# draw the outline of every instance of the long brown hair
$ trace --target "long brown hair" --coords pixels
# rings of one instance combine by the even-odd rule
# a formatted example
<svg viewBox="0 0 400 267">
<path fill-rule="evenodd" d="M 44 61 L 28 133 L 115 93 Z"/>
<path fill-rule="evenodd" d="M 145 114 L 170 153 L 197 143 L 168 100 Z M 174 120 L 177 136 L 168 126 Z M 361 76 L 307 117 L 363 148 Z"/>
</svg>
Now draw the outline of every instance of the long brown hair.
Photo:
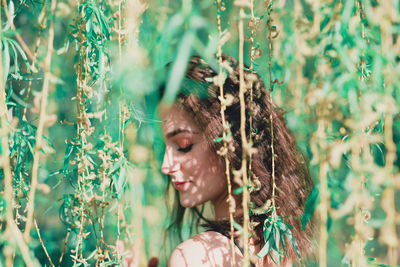
<svg viewBox="0 0 400 267">
<path fill-rule="evenodd" d="M 253 177 L 257 177 L 260 183 L 259 189 L 252 192 L 250 201 L 254 203 L 256 208 L 264 205 L 272 197 L 272 161 L 270 115 L 272 111 L 273 124 L 275 177 L 277 188 L 275 199 L 278 215 L 284 217 L 284 221 L 294 227 L 292 231 L 303 257 L 309 254 L 312 244 L 312 226 L 307 227 L 304 232 L 301 228 L 300 219 L 304 211 L 305 202 L 312 188 L 313 183 L 310 177 L 306 161 L 299 151 L 292 134 L 287 127 L 280 108 L 271 105 L 270 96 L 261 78 L 255 72 L 245 71 L 245 82 L 251 85 L 253 94 L 251 102 L 250 89 L 245 92 L 246 106 L 246 114 L 252 117 L 252 126 L 246 118 L 246 127 L 248 136 L 252 134 L 253 146 L 258 151 L 252 156 L 251 167 Z M 192 57 L 190 61 L 182 87 L 175 103 L 189 114 L 206 136 L 209 147 L 216 153 L 223 146 L 223 142 L 215 142 L 216 139 L 222 136 L 223 128 L 220 110 L 221 104 L 218 98 L 219 94 L 219 87 L 211 81 L 218 74 L 199 57 Z M 226 120 L 229 122 L 233 140 L 234 150 L 228 150 L 228 158 L 232 169 L 240 170 L 242 154 L 242 149 L 240 131 L 240 105 L 238 96 L 239 88 L 239 75 L 238 64 L 234 59 L 224 56 L 224 60 L 230 64 L 231 71 L 226 79 L 223 87 L 225 96 L 231 95 L 232 103 L 227 107 L 225 112 Z M 204 218 L 196 207 L 193 212 L 207 223 L 208 227 L 229 236 L 229 221 L 215 221 Z M 264 244 L 263 223 L 270 214 L 252 215 L 251 220 L 257 223 L 254 230 L 258 244 Z M 177 200 L 174 219 L 169 230 L 176 229 L 178 234 L 181 226 L 185 208 L 184 209 Z M 297 256 L 292 247 L 286 245 L 286 250 L 291 260 L 295 261 Z M 253 129 L 251 134 L 249 129 Z M 224 157 L 220 157 L 222 162 Z M 235 219 L 240 221 L 240 217 Z"/>
</svg>

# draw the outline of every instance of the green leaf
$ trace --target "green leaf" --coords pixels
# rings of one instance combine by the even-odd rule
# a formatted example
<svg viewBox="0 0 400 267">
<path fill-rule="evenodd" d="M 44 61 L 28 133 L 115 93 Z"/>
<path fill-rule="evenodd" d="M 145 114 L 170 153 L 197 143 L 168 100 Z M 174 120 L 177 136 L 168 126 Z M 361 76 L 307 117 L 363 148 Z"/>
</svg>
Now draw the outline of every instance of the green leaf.
<svg viewBox="0 0 400 267">
<path fill-rule="evenodd" d="M 241 225 L 235 221 L 232 222 L 234 223 L 232 223 L 235 229 L 239 230 L 241 233 L 243 230 L 243 229 Z"/>
<path fill-rule="evenodd" d="M 3 57 L 3 78 L 4 83 L 6 82 L 8 77 L 10 65 L 10 61 L 9 46 L 7 41 L 5 40 L 3 41 L 2 39 Z"/>
<path fill-rule="evenodd" d="M 273 226 L 274 225 L 270 224 L 267 229 L 265 229 L 265 223 L 264 226 L 264 239 L 266 243 L 270 238 L 272 232 L 272 228 Z"/>
<path fill-rule="evenodd" d="M 215 143 L 219 143 L 219 142 L 223 141 L 223 137 L 218 137 L 220 138 L 217 138 L 213 140 Z"/>
<path fill-rule="evenodd" d="M 301 219 L 302 226 L 302 230 L 305 230 L 307 223 L 310 221 L 319 202 L 320 197 L 319 194 L 319 186 L 314 186 L 307 199 L 306 202 L 305 206 L 304 213 Z"/>
<path fill-rule="evenodd" d="M 114 173 L 116 170 L 120 169 L 122 165 L 125 165 L 126 161 L 127 161 L 125 157 L 122 158 L 117 162 L 114 164 L 109 173 L 110 174 Z"/>
<path fill-rule="evenodd" d="M 179 46 L 177 52 L 177 57 L 169 73 L 168 83 L 167 84 L 165 94 L 163 98 L 167 103 L 173 103 L 180 88 L 181 83 L 185 75 L 187 66 L 191 55 L 192 47 L 193 42 L 195 38 L 195 33 L 192 31 L 187 31 L 182 38 Z"/>
<path fill-rule="evenodd" d="M 15 74 L 19 74 L 19 68 L 18 59 L 18 55 L 17 50 L 14 44 L 11 39 L 9 39 L 9 43 L 11 48 L 13 52 L 14 65 L 15 69 L 14 72 Z"/>
<path fill-rule="evenodd" d="M 269 252 L 270 248 L 270 243 L 268 240 L 264 245 L 262 249 L 261 249 L 257 255 L 258 258 L 262 258 L 266 256 Z"/>
<path fill-rule="evenodd" d="M 224 138 L 223 137 L 219 137 L 213 140 L 215 143 L 218 143 L 224 140 Z M 230 138 L 229 137 L 233 135 L 231 134 L 233 133 L 229 132 L 228 133 L 226 136 L 226 138 Z"/>
<path fill-rule="evenodd" d="M 292 230 L 289 230 L 285 232 L 285 234 L 295 251 L 300 261 L 302 260 L 301 257 L 300 251 L 296 240 L 293 235 L 291 231 Z"/>
<path fill-rule="evenodd" d="M 286 256 L 288 255 L 286 251 L 286 242 L 285 235 L 285 231 L 281 231 L 280 234 L 280 240 L 283 252 L 287 255 Z"/>
<path fill-rule="evenodd" d="M 168 57 L 171 50 L 171 44 L 176 36 L 181 32 L 184 21 L 184 18 L 181 13 L 177 13 L 166 23 L 165 29 L 160 36 L 159 40 L 159 46 L 156 52 L 156 56 L 154 57 L 156 68 L 165 68 L 166 63 L 170 60 Z"/>
<path fill-rule="evenodd" d="M 278 252 L 279 257 L 278 258 L 278 262 L 280 262 L 280 255 L 281 257 L 280 248 L 280 233 L 279 229 L 275 223 L 274 226 L 274 237 L 275 243 L 273 247 L 275 248 L 276 252 Z"/>
<path fill-rule="evenodd" d="M 20 45 L 15 41 L 11 39 L 10 38 L 10 43 L 12 43 L 12 46 L 15 47 L 24 61 L 26 67 L 31 71 L 31 69 L 30 65 L 28 61 L 28 59 L 24 51 Z M 14 64 L 17 64 L 17 60 L 16 63 Z M 19 73 L 19 68 L 18 71 Z"/>
<path fill-rule="evenodd" d="M 243 192 L 244 188 L 243 185 L 242 187 L 237 188 L 232 192 L 236 195 L 241 194 Z"/>
</svg>

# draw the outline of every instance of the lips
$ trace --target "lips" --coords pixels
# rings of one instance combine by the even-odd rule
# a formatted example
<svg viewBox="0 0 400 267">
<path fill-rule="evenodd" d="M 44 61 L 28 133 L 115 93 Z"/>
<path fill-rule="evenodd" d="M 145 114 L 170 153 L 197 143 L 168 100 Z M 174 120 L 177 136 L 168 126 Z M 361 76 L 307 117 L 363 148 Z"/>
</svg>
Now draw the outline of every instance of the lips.
<svg viewBox="0 0 400 267">
<path fill-rule="evenodd" d="M 187 189 L 190 183 L 190 181 L 172 181 L 176 189 L 176 190 L 181 191 L 183 191 Z"/>
</svg>

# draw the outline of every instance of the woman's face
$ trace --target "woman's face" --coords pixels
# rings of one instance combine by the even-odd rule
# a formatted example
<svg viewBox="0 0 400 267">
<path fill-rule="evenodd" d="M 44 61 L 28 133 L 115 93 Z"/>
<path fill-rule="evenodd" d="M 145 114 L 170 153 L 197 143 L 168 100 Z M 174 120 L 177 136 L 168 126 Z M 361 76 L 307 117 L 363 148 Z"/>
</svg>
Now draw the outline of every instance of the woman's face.
<svg viewBox="0 0 400 267">
<path fill-rule="evenodd" d="M 187 113 L 175 105 L 165 108 L 161 108 L 161 117 L 163 121 L 163 134 L 165 139 L 166 147 L 162 167 L 161 169 L 163 173 L 170 176 L 175 189 L 179 191 L 181 205 L 185 207 L 193 207 L 211 200 L 214 205 L 223 204 L 227 198 L 227 188 L 225 175 L 223 166 L 215 153 L 211 151 L 206 141 L 206 136 L 200 131 L 198 127 Z"/>
</svg>

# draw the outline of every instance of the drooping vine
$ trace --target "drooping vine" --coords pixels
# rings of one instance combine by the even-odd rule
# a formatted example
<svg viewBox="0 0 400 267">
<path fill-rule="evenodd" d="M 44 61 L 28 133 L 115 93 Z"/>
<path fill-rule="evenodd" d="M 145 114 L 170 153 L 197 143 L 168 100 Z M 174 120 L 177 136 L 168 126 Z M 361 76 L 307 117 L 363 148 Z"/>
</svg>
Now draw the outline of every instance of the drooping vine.
<svg viewBox="0 0 400 267">
<path fill-rule="evenodd" d="M 228 151 L 232 145 L 232 138 L 228 138 L 231 136 L 229 125 L 225 118 L 225 111 L 228 104 L 223 90 L 223 86 L 225 78 L 225 72 L 223 69 L 222 46 L 227 37 L 227 33 L 223 34 L 222 30 L 221 21 L 221 14 L 224 8 L 224 2 L 217 0 L 217 25 L 219 33 L 219 37 L 218 50 L 217 54 L 219 65 L 219 73 L 217 77 L 217 81 L 220 91 L 219 99 L 221 103 L 221 115 L 223 130 L 223 150 L 218 153 L 219 155 L 224 156 L 225 164 L 225 172 L 227 181 L 228 193 L 229 210 L 230 232 L 230 238 L 232 266 L 235 266 L 236 262 L 235 252 L 234 235 L 234 218 L 233 216 L 235 212 L 235 201 L 232 195 L 232 188 L 230 170 L 230 164 L 228 156 Z"/>
<path fill-rule="evenodd" d="M 186 59 L 197 53 L 218 72 L 213 83 L 220 88 L 221 115 L 224 130 L 218 142 L 225 142 L 219 152 L 225 159 L 232 144 L 232 134 L 223 110 L 231 102 L 222 84 L 229 72 L 221 52 L 236 57 L 239 48 L 241 71 L 241 93 L 245 92 L 245 129 L 242 155 L 245 163 L 239 171 L 231 170 L 232 162 L 225 160 L 229 194 L 229 215 L 232 253 L 235 249 L 233 237 L 237 235 L 234 229 L 241 230 L 245 248 L 244 264 L 257 261 L 249 251 L 255 224 L 251 219 L 255 213 L 267 217 L 263 225 L 265 243 L 260 245 L 258 257 L 277 263 L 294 251 L 286 245 L 291 243 L 296 253 L 296 244 L 285 221 L 301 220 L 304 228 L 316 226 L 317 230 L 315 252 L 319 266 L 333 266 L 340 259 L 349 266 L 378 265 L 397 266 L 399 257 L 398 206 L 396 199 L 399 192 L 399 103 L 400 1 L 229 1 L 218 0 L 216 10 L 210 1 L 119 1 L 87 0 L 67 2 L 57 1 L 17 1 L 1 0 L 0 25 L 0 136 L 0 265 L 11 266 L 62 265 L 118 265 L 134 254 L 139 265 L 144 265 L 150 255 L 162 251 L 163 243 L 158 241 L 166 216 L 163 193 L 166 182 L 158 173 L 159 163 L 149 154 L 152 149 L 158 153 L 162 145 L 154 126 L 161 124 L 152 117 L 160 82 L 175 84 L 179 75 L 164 76 L 165 62 L 174 61 L 177 73 L 184 73 Z M 266 130 L 271 133 L 271 148 L 273 156 L 271 199 L 261 207 L 254 207 L 249 195 L 256 190 L 258 182 L 252 168 L 252 140 L 259 129 L 254 129 L 252 79 L 255 69 L 263 79 L 271 95 L 271 109 L 282 106 L 287 123 L 305 157 L 311 159 L 310 172 L 315 184 L 305 205 L 302 218 L 282 217 L 280 203 L 280 184 L 273 125 Z M 243 187 L 244 227 L 235 222 L 234 215 L 238 213 L 233 198 Z M 117 249 L 121 241 L 126 245 L 124 251 Z M 234 192 L 232 180 L 241 189 Z M 285 237 L 274 243 L 276 235 Z M 232 254 L 232 264 L 239 264 Z M 265 119 L 273 124 L 274 116 Z M 145 148 L 140 142 L 153 144 Z"/>
<path fill-rule="evenodd" d="M 240 112 L 240 130 L 242 149 L 241 169 L 239 170 L 242 180 L 242 185 L 243 189 L 242 196 L 243 220 L 243 258 L 243 266 L 248 267 L 250 261 L 249 238 L 250 223 L 249 212 L 249 203 L 250 201 L 248 171 L 248 156 L 250 151 L 250 147 L 247 139 L 246 128 L 246 112 L 245 91 L 247 90 L 245 82 L 244 71 L 244 38 L 245 40 L 244 31 L 245 9 L 248 3 L 242 3 L 240 4 L 236 3 L 239 8 L 239 19 L 238 23 L 239 45 L 239 54 L 238 58 L 239 66 L 239 90 Z"/>
<path fill-rule="evenodd" d="M 54 14 L 56 6 L 56 0 L 52 0 L 50 8 L 50 16 L 51 18 L 49 26 L 49 31 L 47 51 L 46 57 L 44 63 L 44 78 L 42 90 L 41 94 L 40 107 L 39 120 L 37 129 L 36 134 L 36 141 L 34 151 L 32 173 L 32 178 L 30 186 L 30 191 L 28 196 L 27 211 L 28 211 L 24 235 L 25 240 L 29 240 L 30 231 L 33 223 L 34 208 L 34 204 L 36 189 L 38 182 L 38 173 L 40 156 L 41 150 L 43 146 L 43 131 L 45 123 L 48 119 L 46 112 L 48 97 L 50 79 L 51 71 L 51 61 L 54 48 L 53 49 L 54 37 Z"/>
</svg>

